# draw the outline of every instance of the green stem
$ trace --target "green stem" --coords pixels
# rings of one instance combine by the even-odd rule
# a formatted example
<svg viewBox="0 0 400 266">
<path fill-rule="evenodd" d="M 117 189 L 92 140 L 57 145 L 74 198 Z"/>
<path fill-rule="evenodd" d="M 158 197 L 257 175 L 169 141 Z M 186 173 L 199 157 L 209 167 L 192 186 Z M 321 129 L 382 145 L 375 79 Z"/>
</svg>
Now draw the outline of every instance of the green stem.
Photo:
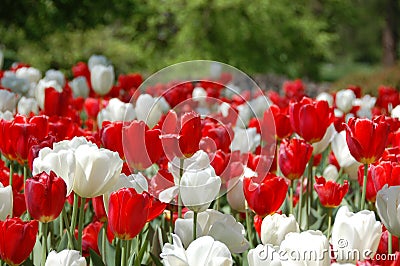
<svg viewBox="0 0 400 266">
<path fill-rule="evenodd" d="M 9 175 L 10 173 L 9 178 L 9 184 L 12 188 L 13 180 L 13 168 L 12 161 L 10 161 L 9 170 Z"/>
<path fill-rule="evenodd" d="M 197 236 L 197 221 L 198 213 L 196 212 L 194 212 L 193 223 L 193 241 L 196 240 Z"/>
<path fill-rule="evenodd" d="M 392 254 L 392 235 L 388 230 L 388 254 Z"/>
<path fill-rule="evenodd" d="M 281 176 L 281 173 L 279 165 L 279 156 L 280 142 L 281 141 L 277 140 L 276 153 L 276 161 L 277 167 L 276 174 L 277 176 Z"/>
<path fill-rule="evenodd" d="M 298 220 L 297 218 L 299 226 L 301 227 L 302 217 L 302 209 L 303 193 L 304 176 L 305 175 L 303 175 L 300 180 L 300 189 L 298 206 Z"/>
<path fill-rule="evenodd" d="M 178 197 L 178 218 L 181 218 L 182 216 L 182 203 L 181 194 L 179 190 Z M 180 187 L 180 182 L 183 175 L 183 171 L 184 159 L 180 159 L 180 164 L 179 181 L 179 185 Z"/>
<path fill-rule="evenodd" d="M 104 263 L 106 264 L 106 241 L 107 237 L 106 233 L 107 227 L 107 222 L 105 222 L 102 231 L 102 237 L 101 248 L 101 252 L 102 258 Z"/>
<path fill-rule="evenodd" d="M 63 229 L 64 231 L 63 226 L 63 218 L 64 214 L 63 213 L 65 212 L 64 208 L 63 208 L 59 217 L 59 232 L 60 238 L 63 234 Z"/>
<path fill-rule="evenodd" d="M 79 214 L 78 229 L 78 245 L 80 253 L 82 254 L 82 234 L 84 222 L 84 214 L 85 198 L 83 197 L 81 197 L 81 202 L 79 210 Z"/>
<path fill-rule="evenodd" d="M 327 236 L 329 242 L 330 233 L 331 231 L 332 215 L 332 208 L 328 208 L 328 229 Z"/>
<path fill-rule="evenodd" d="M 42 223 L 42 252 L 41 265 L 44 266 L 46 261 L 47 253 L 47 235 L 48 223 Z"/>
<path fill-rule="evenodd" d="M 252 236 L 251 219 L 251 211 L 248 206 L 247 201 L 246 202 L 246 227 L 248 239 L 250 245 L 250 249 L 254 248 L 253 242 L 252 240 Z"/>
<path fill-rule="evenodd" d="M 368 164 L 364 164 L 364 175 L 362 191 L 362 195 L 359 208 L 361 210 L 363 210 L 365 205 L 366 190 L 367 184 L 368 168 Z"/>
<path fill-rule="evenodd" d="M 170 225 L 171 233 L 175 232 L 174 231 L 174 220 L 173 218 L 174 212 L 173 208 L 175 207 L 171 206 L 170 215 Z"/>
<path fill-rule="evenodd" d="M 127 254 L 127 241 L 125 240 L 121 240 L 122 244 L 121 260 L 121 266 L 126 266 L 127 264 L 126 256 Z"/>
<path fill-rule="evenodd" d="M 290 200 L 290 204 L 289 202 L 290 208 L 290 214 L 293 214 L 293 197 L 294 185 L 294 181 L 292 180 L 293 181 L 289 181 L 291 182 L 289 190 Z"/>
<path fill-rule="evenodd" d="M 72 213 L 70 228 L 70 233 L 73 237 L 75 233 L 75 231 L 76 225 L 78 213 L 78 207 L 79 209 L 78 201 L 79 197 L 78 195 L 74 193 L 74 199 Z"/>
<path fill-rule="evenodd" d="M 74 249 L 73 240 L 71 235 L 70 230 L 66 230 L 66 231 L 68 238 L 68 248 L 70 249 Z M 62 213 L 62 217 L 64 221 L 65 226 L 67 229 L 70 224 L 66 211 L 63 211 Z"/>
<path fill-rule="evenodd" d="M 313 168 L 314 156 L 311 156 L 308 167 L 308 171 L 307 188 L 307 227 L 305 228 L 309 229 L 312 203 L 313 201 Z"/>
<path fill-rule="evenodd" d="M 24 182 L 25 183 L 27 179 L 27 168 L 26 163 L 23 168 Z"/>
</svg>

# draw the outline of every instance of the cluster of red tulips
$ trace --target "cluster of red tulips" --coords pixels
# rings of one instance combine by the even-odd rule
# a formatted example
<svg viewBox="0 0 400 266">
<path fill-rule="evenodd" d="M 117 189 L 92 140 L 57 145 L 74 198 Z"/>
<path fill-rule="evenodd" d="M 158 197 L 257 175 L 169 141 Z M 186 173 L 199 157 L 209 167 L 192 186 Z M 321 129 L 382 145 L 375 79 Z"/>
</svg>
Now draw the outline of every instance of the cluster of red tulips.
<svg viewBox="0 0 400 266">
<path fill-rule="evenodd" d="M 87 63 L 81 62 L 72 67 L 72 75 L 69 79 L 60 71 L 48 70 L 43 78 L 40 71 L 26 64 L 18 63 L 0 73 L 0 265 L 208 265 L 337 265 L 347 263 L 362 265 L 399 265 L 400 207 L 400 94 L 398 89 L 383 86 L 378 89 L 378 96 L 362 95 L 362 88 L 353 85 L 333 93 L 322 93 L 315 98 L 308 97 L 302 80 L 286 81 L 280 91 L 236 87 L 233 74 L 222 72 L 193 80 L 172 80 L 168 82 L 144 82 L 140 74 L 120 74 L 116 81 L 113 67 L 104 56 L 92 56 Z M 344 251 L 362 254 L 369 251 L 367 255 L 354 258 Z M 318 255 L 314 257 L 301 256 L 311 251 Z"/>
</svg>

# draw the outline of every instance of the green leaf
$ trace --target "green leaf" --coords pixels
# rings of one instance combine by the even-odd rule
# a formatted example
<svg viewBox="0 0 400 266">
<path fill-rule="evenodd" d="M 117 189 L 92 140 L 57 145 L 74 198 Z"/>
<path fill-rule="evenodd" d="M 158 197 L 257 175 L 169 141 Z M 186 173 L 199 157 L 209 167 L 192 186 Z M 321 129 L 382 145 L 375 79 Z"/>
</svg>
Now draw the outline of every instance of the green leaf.
<svg viewBox="0 0 400 266">
<path fill-rule="evenodd" d="M 95 252 L 91 249 L 89 249 L 90 256 L 91 262 L 92 265 L 95 266 L 105 266 L 105 264 L 103 262 L 101 257 Z"/>
<path fill-rule="evenodd" d="M 154 255 L 155 254 L 150 253 L 150 257 L 151 257 L 153 262 L 154 262 L 155 265 L 159 266 L 163 266 L 163 264 L 162 264 L 160 259 Z"/>
<path fill-rule="evenodd" d="M 98 247 L 102 258 L 106 258 L 105 259 L 107 266 L 115 266 L 115 256 L 116 252 L 115 247 L 112 246 L 108 241 L 107 237 L 105 235 L 105 254 L 103 254 L 102 246 L 103 236 L 106 234 L 103 234 L 103 230 L 107 230 L 106 228 L 106 224 L 104 224 L 99 233 L 98 238 Z"/>
<path fill-rule="evenodd" d="M 65 249 L 67 249 L 68 243 L 68 234 L 65 234 L 62 236 L 57 248 L 57 252 L 59 252 Z"/>
</svg>

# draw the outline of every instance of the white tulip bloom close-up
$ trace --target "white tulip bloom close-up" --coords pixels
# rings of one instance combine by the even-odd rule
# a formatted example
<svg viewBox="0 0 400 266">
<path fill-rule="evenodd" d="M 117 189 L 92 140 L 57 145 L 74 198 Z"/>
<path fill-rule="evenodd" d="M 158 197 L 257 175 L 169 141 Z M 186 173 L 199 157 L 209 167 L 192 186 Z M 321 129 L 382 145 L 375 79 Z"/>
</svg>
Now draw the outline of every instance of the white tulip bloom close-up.
<svg viewBox="0 0 400 266">
<path fill-rule="evenodd" d="M 167 243 L 163 246 L 161 255 L 162 261 L 165 266 L 228 266 L 233 265 L 232 255 L 226 245 L 219 241 L 214 240 L 211 236 L 204 236 L 197 239 L 190 244 L 186 250 L 185 250 L 180 239 L 176 234 L 172 234 L 173 244 Z"/>
<path fill-rule="evenodd" d="M 99 128 L 103 127 L 102 126 L 102 122 L 107 121 L 132 121 L 136 116 L 135 110 L 132 104 L 130 103 L 125 103 L 120 100 L 117 98 L 111 98 L 113 99 L 109 100 L 108 105 L 98 113 L 97 120 Z"/>
<path fill-rule="evenodd" d="M 285 214 L 281 214 L 275 213 L 276 214 L 268 215 L 263 218 L 261 229 L 261 240 L 263 244 L 271 244 L 274 246 L 280 246 L 281 242 L 284 240 L 286 235 L 291 232 L 300 232 L 298 223 L 293 215 L 286 216 Z"/>
<path fill-rule="evenodd" d="M 233 216 L 229 214 L 224 214 L 218 211 L 211 209 L 205 211 L 198 214 L 197 223 L 197 228 L 196 232 L 197 238 L 203 236 L 210 236 L 226 245 L 232 253 L 243 253 L 249 248 L 249 244 L 245 237 L 245 230 L 243 225 L 235 220 Z M 175 223 L 175 232 L 180 238 L 184 246 L 188 247 L 193 240 L 193 219 L 194 213 L 190 211 L 184 215 L 184 218 L 178 218 Z"/>
<path fill-rule="evenodd" d="M 11 217 L 13 212 L 13 194 L 11 186 L 4 187 L 2 183 L 0 181 L 0 221 L 4 221 L 7 217 Z"/>
<path fill-rule="evenodd" d="M 400 186 L 392 186 L 390 187 L 386 184 L 382 189 L 377 192 L 376 201 L 375 206 L 376 204 L 377 212 L 382 222 L 390 233 L 398 238 L 400 235 Z"/>
<path fill-rule="evenodd" d="M 79 252 L 80 251 L 74 250 L 63 250 L 57 253 L 57 252 L 53 250 L 48 255 L 45 264 L 45 266 L 85 266 L 87 265 L 85 257 L 82 257 Z"/>
<path fill-rule="evenodd" d="M 363 260 L 367 258 L 363 257 L 368 252 L 369 257 L 373 257 L 378 247 L 382 232 L 382 228 L 381 223 L 376 220 L 374 212 L 367 210 L 363 210 L 356 213 L 350 212 L 347 206 L 341 206 L 338 211 L 335 218 L 332 231 L 331 243 L 334 249 L 337 253 L 337 262 L 348 262 L 355 263 L 356 260 Z M 352 256 L 352 254 L 357 253 L 361 257 Z"/>
<path fill-rule="evenodd" d="M 280 266 L 282 265 L 279 252 L 270 244 L 266 244 L 266 245 L 259 244 L 256 248 L 250 250 L 248 253 L 247 257 L 249 266 Z"/>
<path fill-rule="evenodd" d="M 95 92 L 100 95 L 104 95 L 108 93 L 111 90 L 115 80 L 114 68 L 110 65 L 111 66 L 106 66 L 99 64 L 94 66 L 91 70 L 91 81 L 92 87 Z"/>
</svg>

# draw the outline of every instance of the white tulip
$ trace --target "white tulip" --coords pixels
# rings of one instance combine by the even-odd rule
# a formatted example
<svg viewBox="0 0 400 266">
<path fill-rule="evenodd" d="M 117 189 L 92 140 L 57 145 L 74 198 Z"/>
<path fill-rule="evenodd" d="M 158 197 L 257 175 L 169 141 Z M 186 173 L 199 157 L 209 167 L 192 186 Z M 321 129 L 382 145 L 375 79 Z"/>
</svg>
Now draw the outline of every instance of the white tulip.
<svg viewBox="0 0 400 266">
<path fill-rule="evenodd" d="M 184 162 L 182 168 L 184 174 L 187 170 L 188 171 L 194 172 L 203 170 L 209 167 L 210 165 L 210 160 L 208 154 L 202 150 L 198 150 L 192 157 L 186 158 L 185 157 Z M 180 176 L 180 158 L 176 157 L 172 160 L 172 161 L 168 163 L 168 168 L 169 172 L 173 175 L 175 184 L 179 184 Z"/>
<path fill-rule="evenodd" d="M 192 98 L 193 100 L 199 102 L 202 106 L 205 103 L 207 95 L 207 93 L 205 89 L 201 87 L 195 87 L 192 93 Z"/>
<path fill-rule="evenodd" d="M 241 212 L 245 212 L 246 208 L 244 192 L 243 187 L 243 176 L 235 178 L 230 178 L 227 183 L 227 200 L 231 208 L 237 211 Z"/>
<path fill-rule="evenodd" d="M 76 166 L 75 177 L 73 188 L 74 192 L 80 196 L 86 198 L 93 198 L 102 195 L 111 189 L 117 182 L 122 169 L 123 162 L 120 158 L 117 152 L 113 152 L 107 149 L 101 148 L 100 149 L 96 146 L 86 145 L 85 144 L 79 146 L 75 151 Z"/>
<path fill-rule="evenodd" d="M 400 186 L 393 186 L 389 187 L 386 183 L 382 189 L 378 191 L 376 198 L 376 206 L 378 214 L 382 222 L 390 233 L 398 237 L 400 236 Z"/>
<path fill-rule="evenodd" d="M 194 172 L 190 171 L 186 171 L 182 176 L 179 186 L 180 195 L 183 203 L 187 208 L 196 212 L 201 212 L 205 210 L 209 207 L 211 203 L 218 195 L 221 185 L 221 181 L 220 177 L 215 174 L 215 171 L 212 166 L 202 170 Z"/>
<path fill-rule="evenodd" d="M 29 81 L 23 78 L 17 77 L 15 73 L 10 71 L 5 71 L 3 76 L 1 80 L 1 85 L 6 88 L 10 89 L 14 92 L 20 94 L 25 94 L 29 91 L 30 87 Z"/>
<path fill-rule="evenodd" d="M 137 117 L 138 120 L 143 121 L 150 127 L 148 128 L 153 128 L 158 122 L 160 119 L 162 115 L 162 111 L 158 102 L 158 98 L 153 98 L 151 95 L 147 94 L 141 94 L 138 98 L 136 102 L 135 110 Z"/>
<path fill-rule="evenodd" d="M 108 105 L 98 113 L 97 119 L 99 128 L 101 128 L 103 120 L 104 121 L 132 121 L 136 116 L 135 111 L 132 104 L 130 103 L 125 103 L 121 101 L 117 98 L 112 98 L 108 103 Z"/>
<path fill-rule="evenodd" d="M 99 65 L 107 66 L 108 65 L 108 61 L 106 57 L 102 55 L 95 55 L 95 54 L 91 56 L 88 61 L 88 67 L 91 72 L 94 67 L 94 66 Z"/>
<path fill-rule="evenodd" d="M 231 143 L 230 147 L 232 152 L 238 150 L 242 153 L 244 153 L 253 152 L 260 143 L 261 138 L 260 134 L 257 133 L 256 128 L 252 128 L 244 129 L 238 127 L 234 127 L 234 137 Z"/>
<path fill-rule="evenodd" d="M 16 70 L 15 75 L 19 78 L 25 79 L 26 80 L 30 83 L 32 83 L 36 84 L 41 78 L 42 76 L 41 71 L 33 67 L 23 67 Z"/>
<path fill-rule="evenodd" d="M 45 93 L 45 89 L 52 87 L 53 88 L 58 92 L 60 93 L 62 92 L 62 88 L 58 83 L 57 81 L 53 80 L 51 80 L 41 79 L 37 85 L 35 91 L 35 96 L 39 106 L 42 109 L 44 109 Z"/>
<path fill-rule="evenodd" d="M 115 77 L 114 70 L 113 66 L 95 65 L 91 70 L 91 81 L 92 87 L 95 92 L 100 95 L 104 95 L 106 94 L 111 90 L 114 83 Z"/>
<path fill-rule="evenodd" d="M 87 98 L 89 95 L 89 89 L 86 78 L 82 76 L 81 76 L 74 78 L 70 83 L 69 81 L 69 86 L 70 86 L 73 92 L 74 97 L 80 97 Z"/>
<path fill-rule="evenodd" d="M 227 117 L 229 114 L 229 110 L 233 108 L 228 104 L 229 103 L 224 102 L 220 104 L 218 108 L 218 112 L 220 112 L 221 113 L 223 117 Z"/>
<path fill-rule="evenodd" d="M 0 181 L 0 221 L 4 221 L 7 217 L 11 217 L 13 212 L 13 194 L 11 186 L 4 187 L 2 183 Z"/>
<path fill-rule="evenodd" d="M 28 116 L 31 112 L 35 114 L 38 114 L 39 112 L 39 107 L 37 101 L 33 98 L 27 98 L 24 96 L 22 96 L 18 102 L 17 109 L 18 113 L 23 115 L 27 115 Z"/>
<path fill-rule="evenodd" d="M 87 266 L 86 259 L 80 255 L 79 251 L 73 250 L 69 250 L 65 249 L 57 253 L 57 252 L 53 250 L 49 253 L 45 263 L 45 266 Z"/>
<path fill-rule="evenodd" d="M 337 253 L 337 262 L 350 262 L 355 263 L 356 260 L 363 260 L 367 258 L 363 256 L 368 256 L 373 257 L 378 247 L 382 231 L 381 222 L 376 221 L 374 212 L 366 210 L 363 210 L 357 213 L 350 212 L 347 206 L 342 206 L 337 212 L 332 231 L 332 236 L 331 241 L 333 248 Z M 357 254 L 354 254 L 356 249 Z M 354 255 L 359 255 L 358 257 Z"/>
<path fill-rule="evenodd" d="M 392 118 L 396 118 L 400 120 L 400 105 L 398 105 L 392 110 L 391 115 Z"/>
<path fill-rule="evenodd" d="M 327 101 L 330 107 L 334 106 L 333 105 L 334 100 L 332 95 L 331 94 L 326 92 L 323 92 L 319 94 L 316 98 L 317 101 Z"/>
<path fill-rule="evenodd" d="M 349 89 L 345 89 L 347 90 L 342 90 L 336 93 L 336 105 L 339 109 L 345 113 L 347 113 L 351 110 L 353 106 L 353 102 L 356 98 L 356 97 L 355 93 L 351 90 Z"/>
<path fill-rule="evenodd" d="M 0 119 L 7 120 L 5 121 L 10 121 L 14 119 L 14 114 L 9 111 L 4 111 L 6 112 L 0 112 Z"/>
<path fill-rule="evenodd" d="M 353 105 L 358 106 L 360 106 L 360 108 L 357 112 L 357 116 L 361 118 L 367 118 L 371 119 L 372 117 L 372 109 L 375 105 L 377 99 L 376 98 L 369 95 L 364 95 L 363 98 L 354 100 Z"/>
<path fill-rule="evenodd" d="M 313 155 L 316 155 L 322 153 L 328 146 L 331 142 L 336 132 L 335 128 L 333 124 L 331 124 L 327 129 L 325 134 L 323 138 L 318 142 L 312 144 L 313 148 Z"/>
<path fill-rule="evenodd" d="M 339 164 L 349 176 L 352 180 L 357 180 L 358 176 L 357 174 L 358 168 L 361 164 L 362 163 L 357 162 L 351 154 L 347 145 L 346 138 L 346 132 L 344 131 L 340 131 L 342 132 L 336 134 L 333 139 L 331 143 L 331 147 L 334 154 Z"/>
<path fill-rule="evenodd" d="M 45 76 L 45 80 L 50 81 L 56 81 L 62 88 L 65 86 L 65 82 L 66 82 L 64 74 L 61 71 L 53 69 L 49 69 L 51 70 L 46 71 Z"/>
<path fill-rule="evenodd" d="M 225 244 L 215 240 L 209 236 L 204 236 L 199 238 L 192 242 L 186 250 L 184 248 L 178 236 L 172 233 L 173 240 L 173 244 L 167 243 L 163 246 L 161 255 L 160 255 L 163 260 L 163 264 L 167 266 L 204 266 L 228 266 L 233 264 L 231 254 Z"/>
<path fill-rule="evenodd" d="M 263 246 L 263 245 L 259 244 L 255 249 L 251 249 L 248 254 L 247 257 L 249 265 L 250 266 L 281 266 L 280 256 L 277 250 L 275 250 L 273 246 L 269 244 Z"/>
<path fill-rule="evenodd" d="M 329 180 L 336 181 L 339 176 L 338 176 L 339 174 L 337 169 L 335 165 L 329 164 L 329 166 L 328 164 L 324 170 L 323 175 L 327 181 Z"/>
<path fill-rule="evenodd" d="M 197 237 L 206 236 L 210 236 L 226 245 L 232 253 L 241 253 L 247 250 L 249 246 L 248 242 L 245 238 L 245 231 L 243 225 L 235 220 L 233 216 L 228 214 L 224 214 L 215 210 L 209 209 L 198 214 L 196 233 Z M 179 236 L 182 241 L 184 246 L 188 247 L 193 240 L 193 219 L 194 213 L 191 210 L 184 215 L 184 219 L 178 218 L 175 224 L 175 233 Z"/>
<path fill-rule="evenodd" d="M 13 113 L 15 113 L 16 106 L 17 102 L 17 97 L 15 93 L 10 92 L 6 90 L 0 90 L 0 111 L 2 112 L 9 111 Z"/>
<path fill-rule="evenodd" d="M 292 232 L 287 234 L 285 238 L 282 242 L 280 248 L 280 254 L 284 254 L 283 258 L 281 258 L 282 264 L 283 266 L 288 265 L 292 266 L 295 265 L 317 265 L 326 266 L 330 265 L 330 260 L 328 252 L 329 248 L 329 244 L 326 236 L 319 231 L 308 230 L 300 233 L 296 233 Z"/>
<path fill-rule="evenodd" d="M 294 217 L 291 213 L 288 218 L 285 214 L 278 214 L 276 213 L 272 215 L 268 215 L 263 219 L 261 227 L 261 240 L 263 244 L 271 244 L 274 246 L 279 246 L 284 239 L 287 234 L 291 232 L 299 232 L 299 226 Z"/>
<path fill-rule="evenodd" d="M 127 176 L 125 174 L 121 173 L 115 185 L 108 191 L 104 193 L 103 198 L 104 205 L 106 213 L 108 213 L 109 198 L 110 198 L 111 193 L 118 190 L 122 188 L 133 188 L 135 189 L 137 193 L 141 193 L 145 191 L 148 191 L 148 183 L 146 178 L 140 173 Z"/>
</svg>

